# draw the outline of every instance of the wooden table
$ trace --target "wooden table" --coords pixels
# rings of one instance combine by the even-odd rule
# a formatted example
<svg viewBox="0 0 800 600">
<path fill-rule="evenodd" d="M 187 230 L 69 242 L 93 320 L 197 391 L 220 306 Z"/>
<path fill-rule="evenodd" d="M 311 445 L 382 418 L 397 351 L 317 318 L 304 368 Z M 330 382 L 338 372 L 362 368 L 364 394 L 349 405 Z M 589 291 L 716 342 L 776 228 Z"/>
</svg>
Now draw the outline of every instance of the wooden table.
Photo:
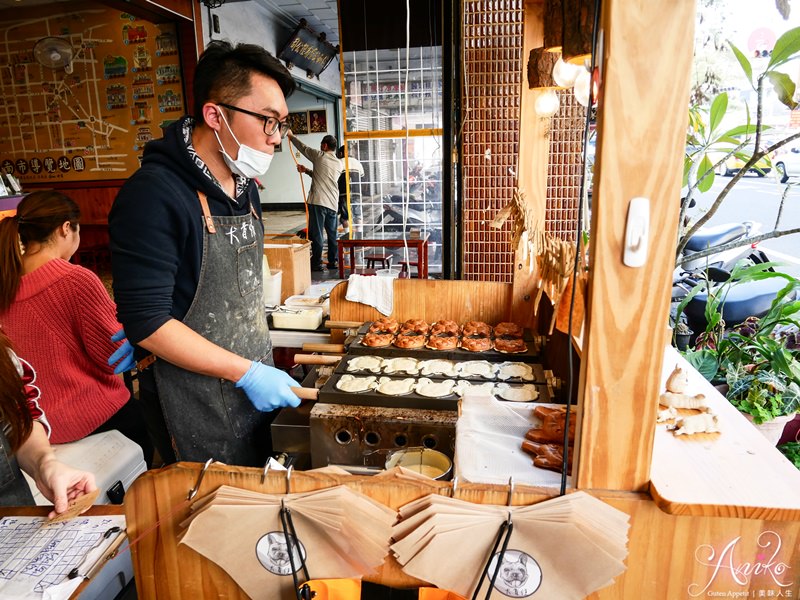
<svg viewBox="0 0 800 600">
<path fill-rule="evenodd" d="M 406 245 L 410 248 L 416 249 L 418 265 L 419 279 L 426 279 L 428 275 L 428 251 L 427 247 L 429 235 L 413 239 L 409 238 L 404 239 L 400 233 L 376 233 L 372 234 L 356 233 L 351 237 L 345 235 L 337 239 L 339 274 L 340 278 L 344 278 L 345 265 L 344 260 L 345 250 L 349 248 L 349 268 L 351 272 L 355 272 L 355 248 L 362 247 L 402 248 Z"/>
</svg>

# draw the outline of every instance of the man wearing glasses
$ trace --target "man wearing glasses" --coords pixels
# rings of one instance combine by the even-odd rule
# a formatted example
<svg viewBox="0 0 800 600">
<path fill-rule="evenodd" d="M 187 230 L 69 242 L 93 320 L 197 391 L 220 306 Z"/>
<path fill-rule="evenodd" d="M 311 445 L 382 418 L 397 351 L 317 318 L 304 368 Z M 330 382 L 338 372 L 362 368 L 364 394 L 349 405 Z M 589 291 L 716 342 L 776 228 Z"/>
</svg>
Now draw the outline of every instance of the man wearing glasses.
<svg viewBox="0 0 800 600">
<path fill-rule="evenodd" d="M 150 432 L 165 462 L 218 460 L 230 464 L 262 467 L 271 452 L 269 426 L 276 408 L 300 404 L 290 387 L 296 384 L 288 374 L 272 367 L 272 347 L 266 322 L 262 292 L 263 234 L 259 197 L 253 179 L 267 171 L 275 148 L 288 129 L 286 97 L 294 91 L 295 83 L 281 63 L 260 46 L 213 41 L 199 59 L 194 77 L 194 116 L 186 116 L 164 129 L 164 137 L 146 144 L 140 169 L 125 182 L 114 203 L 109 218 L 114 293 L 119 319 L 135 349 L 139 367 L 140 398 L 149 417 Z"/>
</svg>

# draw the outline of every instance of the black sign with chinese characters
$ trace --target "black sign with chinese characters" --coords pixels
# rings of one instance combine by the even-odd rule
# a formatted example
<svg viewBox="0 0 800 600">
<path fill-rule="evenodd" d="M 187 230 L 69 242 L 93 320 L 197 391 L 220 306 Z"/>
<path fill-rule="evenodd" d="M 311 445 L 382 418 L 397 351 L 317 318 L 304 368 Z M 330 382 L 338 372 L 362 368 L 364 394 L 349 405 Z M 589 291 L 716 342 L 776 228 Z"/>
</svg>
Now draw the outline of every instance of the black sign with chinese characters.
<svg viewBox="0 0 800 600">
<path fill-rule="evenodd" d="M 305 70 L 309 76 L 318 76 L 325 69 L 334 57 L 338 55 L 339 48 L 330 44 L 307 27 L 303 20 L 293 33 L 279 54 L 279 58 L 287 63 L 289 67 L 295 66 Z"/>
</svg>

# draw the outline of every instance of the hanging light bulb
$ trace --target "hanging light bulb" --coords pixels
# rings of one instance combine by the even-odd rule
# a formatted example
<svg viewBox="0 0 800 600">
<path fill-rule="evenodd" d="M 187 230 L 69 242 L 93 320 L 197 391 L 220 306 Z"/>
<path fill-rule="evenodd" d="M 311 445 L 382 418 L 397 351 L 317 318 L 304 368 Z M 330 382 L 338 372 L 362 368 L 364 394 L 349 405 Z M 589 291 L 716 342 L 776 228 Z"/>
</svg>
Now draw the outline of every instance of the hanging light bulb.
<svg viewBox="0 0 800 600">
<path fill-rule="evenodd" d="M 580 73 L 580 67 L 563 61 L 560 55 L 553 68 L 552 77 L 555 83 L 559 86 L 565 88 L 570 88 L 575 84 L 575 80 Z"/>
<path fill-rule="evenodd" d="M 560 102 L 557 92 L 552 89 L 547 89 L 542 91 L 541 91 L 535 101 L 534 109 L 537 115 L 543 118 L 551 117 L 559 110 Z"/>
<path fill-rule="evenodd" d="M 573 92 L 578 103 L 587 108 L 589 104 L 590 89 L 591 77 L 589 71 L 582 69 L 575 81 Z"/>
</svg>

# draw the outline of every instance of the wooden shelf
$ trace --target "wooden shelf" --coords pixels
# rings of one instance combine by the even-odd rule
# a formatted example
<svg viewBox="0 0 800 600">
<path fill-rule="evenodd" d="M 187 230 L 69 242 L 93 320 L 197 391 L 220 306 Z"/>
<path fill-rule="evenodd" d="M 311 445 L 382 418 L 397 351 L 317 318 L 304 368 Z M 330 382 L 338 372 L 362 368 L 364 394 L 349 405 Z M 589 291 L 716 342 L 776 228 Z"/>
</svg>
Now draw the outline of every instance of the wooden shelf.
<svg viewBox="0 0 800 600">
<path fill-rule="evenodd" d="M 760 434 L 755 427 L 708 382 L 686 362 L 674 348 L 669 347 L 665 353 L 661 390 L 675 365 L 679 364 L 690 372 L 690 389 L 692 394 L 703 393 L 710 401 L 713 411 L 719 418 L 720 434 L 696 434 L 692 436 L 675 436 L 661 424 L 656 427 L 651 474 L 651 495 L 658 506 L 667 513 L 678 515 L 711 516 L 779 520 L 800 520 L 800 471 Z"/>
</svg>

